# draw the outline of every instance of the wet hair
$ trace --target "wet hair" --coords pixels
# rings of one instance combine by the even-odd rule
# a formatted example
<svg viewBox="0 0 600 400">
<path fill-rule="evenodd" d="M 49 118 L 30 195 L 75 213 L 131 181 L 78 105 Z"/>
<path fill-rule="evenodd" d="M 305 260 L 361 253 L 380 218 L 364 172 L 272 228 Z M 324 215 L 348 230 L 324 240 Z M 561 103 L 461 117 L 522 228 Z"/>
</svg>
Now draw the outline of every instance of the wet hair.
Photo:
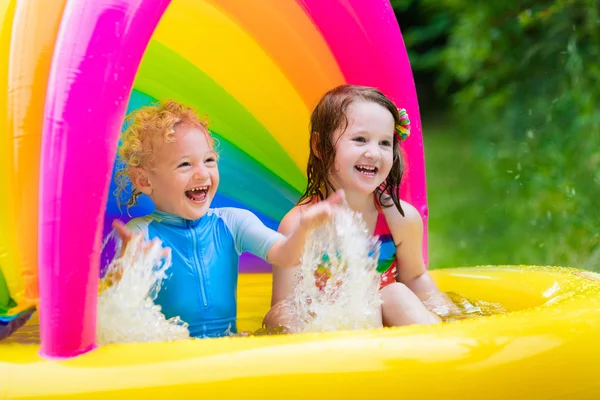
<svg viewBox="0 0 600 400">
<path fill-rule="evenodd" d="M 319 200 L 323 200 L 327 195 L 330 188 L 334 187 L 329 177 L 334 163 L 335 154 L 334 132 L 340 129 L 343 133 L 348 126 L 347 109 L 354 102 L 372 102 L 378 104 L 388 110 L 394 118 L 395 126 L 400 123 L 399 113 L 395 104 L 380 91 L 371 87 L 352 85 L 341 85 L 327 92 L 319 102 L 312 113 L 310 123 L 310 153 L 307 168 L 308 185 L 297 204 L 301 204 L 318 196 Z M 393 162 L 390 172 L 383 183 L 374 192 L 383 208 L 395 205 L 399 212 L 404 215 L 400 202 L 398 191 L 405 168 L 397 134 L 393 134 Z"/>
<path fill-rule="evenodd" d="M 139 167 L 147 169 L 153 169 L 156 148 L 165 143 L 175 142 L 175 129 L 180 126 L 188 126 L 197 128 L 205 133 L 209 146 L 214 149 L 215 142 L 208 129 L 206 121 L 201 120 L 193 108 L 172 100 L 165 100 L 156 104 L 143 107 L 134 111 L 126 117 L 125 122 L 127 126 L 120 136 L 119 141 L 119 148 L 117 156 L 117 172 L 115 178 L 117 185 L 115 193 L 119 207 L 126 203 L 127 209 L 136 205 L 139 197 L 142 193 L 131 183 L 131 194 L 122 202 L 125 190 L 131 182 L 130 173 L 131 167 Z"/>
</svg>

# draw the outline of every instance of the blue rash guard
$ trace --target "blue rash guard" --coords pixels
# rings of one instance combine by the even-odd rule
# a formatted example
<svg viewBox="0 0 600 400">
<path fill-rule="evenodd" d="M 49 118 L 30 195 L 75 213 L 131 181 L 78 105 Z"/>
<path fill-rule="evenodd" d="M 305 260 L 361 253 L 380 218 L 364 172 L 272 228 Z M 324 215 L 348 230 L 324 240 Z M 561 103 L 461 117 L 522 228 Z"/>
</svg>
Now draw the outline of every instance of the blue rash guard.
<svg viewBox="0 0 600 400">
<path fill-rule="evenodd" d="M 247 251 L 265 260 L 272 245 L 283 236 L 267 227 L 253 214 L 247 210 L 234 208 L 210 208 L 206 215 L 197 220 L 187 220 L 175 215 L 156 210 L 147 216 L 133 219 L 126 226 L 134 232 L 141 232 L 147 240 L 158 238 L 163 242 L 163 246 L 172 248 L 172 263 L 163 282 L 155 303 L 161 307 L 166 319 L 177 316 L 188 323 L 191 337 L 215 337 L 224 336 L 228 332 L 237 333 L 236 319 L 237 313 L 236 297 L 238 277 L 238 261 L 242 252 Z"/>
</svg>

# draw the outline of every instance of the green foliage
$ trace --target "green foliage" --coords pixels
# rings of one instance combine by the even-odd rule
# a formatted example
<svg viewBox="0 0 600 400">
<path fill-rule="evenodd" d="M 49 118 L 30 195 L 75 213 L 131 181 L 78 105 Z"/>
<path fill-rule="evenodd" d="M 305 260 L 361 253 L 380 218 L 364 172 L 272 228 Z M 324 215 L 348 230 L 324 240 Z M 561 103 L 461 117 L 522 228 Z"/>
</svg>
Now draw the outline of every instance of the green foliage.
<svg viewBox="0 0 600 400">
<path fill-rule="evenodd" d="M 594 202 L 600 197 L 600 83 L 600 27 L 599 4 L 597 0 L 511 1 L 474 3 L 461 0 L 436 1 L 436 9 L 432 7 L 433 0 L 414 1 L 412 6 L 432 13 L 425 21 L 445 21 L 443 28 L 432 26 L 402 29 L 408 46 L 445 34 L 443 46 L 434 47 L 428 61 L 427 50 L 412 64 L 418 80 L 419 71 L 434 68 L 436 78 L 435 87 L 440 96 L 449 98 L 452 131 L 443 133 L 444 151 L 455 150 L 460 153 L 444 158 L 448 163 L 435 170 L 436 163 L 428 159 L 428 174 L 452 174 L 453 164 L 457 175 L 446 180 L 430 178 L 430 198 L 436 198 L 433 180 L 444 186 L 445 202 L 455 205 L 439 216 L 432 207 L 432 228 L 436 228 L 435 218 L 447 219 L 439 226 L 440 233 L 458 240 L 447 262 L 474 263 L 516 263 L 565 265 L 600 270 L 600 214 Z M 472 202 L 466 201 L 461 191 L 475 197 Z M 434 137 L 425 140 L 436 148 Z M 421 104 L 425 114 L 428 104 Z"/>
<path fill-rule="evenodd" d="M 391 3 L 397 15 L 411 62 L 412 68 L 418 73 L 425 71 L 440 70 L 443 63 L 443 59 L 446 39 L 454 22 L 453 14 L 447 10 L 435 10 L 433 3 L 416 0 L 392 0 Z"/>
</svg>

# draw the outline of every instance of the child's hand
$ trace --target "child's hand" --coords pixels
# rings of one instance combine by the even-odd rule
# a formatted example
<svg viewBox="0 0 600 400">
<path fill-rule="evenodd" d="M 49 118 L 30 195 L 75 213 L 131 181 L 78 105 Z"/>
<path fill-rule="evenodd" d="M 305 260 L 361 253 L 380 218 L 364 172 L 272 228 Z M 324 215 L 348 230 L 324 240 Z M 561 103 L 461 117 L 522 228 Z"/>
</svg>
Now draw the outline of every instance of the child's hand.
<svg viewBox="0 0 600 400">
<path fill-rule="evenodd" d="M 120 258 L 124 255 L 128 245 L 134 240 L 143 241 L 142 235 L 138 233 L 136 234 L 130 231 L 122 221 L 118 220 L 114 220 L 112 225 L 115 230 L 119 236 L 122 242 Z M 121 268 L 116 269 L 112 275 L 108 277 L 111 281 L 117 282 L 121 279 L 123 272 Z M 154 243 L 155 243 L 159 240 L 155 238 L 150 242 L 145 242 L 142 247 L 142 251 L 147 254 L 151 249 Z M 170 252 L 170 248 L 164 248 L 161 254 L 163 257 L 167 257 Z"/>
<path fill-rule="evenodd" d="M 133 239 L 134 235 L 126 226 L 122 221 L 118 220 L 113 220 L 112 226 L 115 230 L 119 236 L 122 242 L 122 251 L 121 255 L 123 254 L 129 242 Z"/>
<path fill-rule="evenodd" d="M 121 255 L 123 255 L 128 244 L 137 236 L 141 236 L 141 234 L 135 234 L 129 230 L 123 222 L 119 220 L 114 220 L 112 225 L 115 230 L 119 236 L 122 242 L 122 248 Z M 146 242 L 143 247 L 143 251 L 147 252 L 151 247 L 153 242 L 158 241 L 154 238 L 152 242 Z M 168 248 L 164 248 L 162 255 L 164 256 L 168 256 L 170 250 Z"/>
<path fill-rule="evenodd" d="M 282 238 L 272 245 L 267 256 L 267 261 L 280 267 L 295 267 L 299 265 L 300 260 L 305 244 L 307 236 L 313 226 L 319 225 L 332 218 L 336 208 L 345 200 L 344 192 L 339 190 L 327 199 L 310 206 L 303 211 L 299 219 L 295 228 L 289 235 Z"/>
<path fill-rule="evenodd" d="M 302 227 L 306 228 L 323 223 L 330 219 L 333 215 L 336 208 L 344 202 L 346 196 L 342 188 L 325 200 L 317 203 L 307 208 L 303 215 L 300 223 Z"/>
<path fill-rule="evenodd" d="M 427 300 L 426 299 L 423 303 L 427 309 L 442 318 L 458 317 L 462 317 L 463 313 L 457 305 L 450 299 L 446 293 L 442 292 L 438 292 L 430 296 Z"/>
</svg>

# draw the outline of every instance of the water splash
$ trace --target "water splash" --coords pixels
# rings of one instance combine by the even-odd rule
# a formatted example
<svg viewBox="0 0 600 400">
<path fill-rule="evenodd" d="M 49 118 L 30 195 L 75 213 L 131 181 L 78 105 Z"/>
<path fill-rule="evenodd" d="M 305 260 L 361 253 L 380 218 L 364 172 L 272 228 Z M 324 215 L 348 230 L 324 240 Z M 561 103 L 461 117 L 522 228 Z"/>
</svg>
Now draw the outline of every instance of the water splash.
<svg viewBox="0 0 600 400">
<path fill-rule="evenodd" d="M 360 214 L 344 208 L 329 222 L 311 231 L 305 247 L 297 283 L 293 292 L 279 307 L 286 308 L 288 315 L 287 327 L 291 333 L 334 331 L 372 328 L 381 326 L 379 284 L 380 274 L 376 271 L 380 243 L 377 238 L 370 235 Z"/>
<path fill-rule="evenodd" d="M 134 342 L 148 342 L 176 340 L 189 338 L 188 325 L 176 317 L 167 320 L 161 312 L 161 308 L 153 302 L 160 290 L 162 281 L 166 276 L 166 271 L 171 265 L 171 259 L 170 254 L 165 257 L 161 241 L 144 242 L 142 237 L 135 237 L 127 246 L 121 257 L 117 257 L 109 264 L 106 274 L 101 282 L 98 300 L 97 329 L 97 340 L 99 344 Z M 122 253 L 118 247 L 116 255 Z"/>
<path fill-rule="evenodd" d="M 476 299 L 470 299 L 453 292 L 445 292 L 445 296 L 447 296 L 457 308 L 456 312 L 451 312 L 450 308 L 441 301 L 444 294 L 440 293 L 432 296 L 424 302 L 425 306 L 441 318 L 443 322 L 449 322 L 489 316 L 499 314 L 504 314 L 508 312 L 500 303 L 494 303 Z"/>
</svg>

